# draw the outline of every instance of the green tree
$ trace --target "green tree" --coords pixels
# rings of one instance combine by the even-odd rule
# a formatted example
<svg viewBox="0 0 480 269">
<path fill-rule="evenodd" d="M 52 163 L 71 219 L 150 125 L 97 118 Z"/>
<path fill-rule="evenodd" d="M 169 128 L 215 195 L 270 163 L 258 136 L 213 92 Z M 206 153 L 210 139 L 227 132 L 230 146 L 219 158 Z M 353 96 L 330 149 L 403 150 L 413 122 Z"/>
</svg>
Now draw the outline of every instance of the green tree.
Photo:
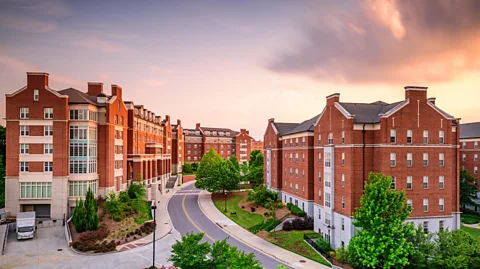
<svg viewBox="0 0 480 269">
<path fill-rule="evenodd" d="M 229 159 L 230 163 L 231 161 L 237 171 L 240 172 L 240 165 L 236 156 L 235 155 L 231 155 L 231 157 Z"/>
<path fill-rule="evenodd" d="M 204 155 L 201 160 L 198 168 L 196 172 L 196 181 L 195 185 L 199 188 L 204 188 L 201 186 L 208 185 L 212 185 L 212 176 L 213 172 L 212 172 L 216 164 L 217 164 L 223 160 L 221 156 L 212 148 L 205 154 Z"/>
<path fill-rule="evenodd" d="M 247 201 L 249 202 L 253 202 L 257 205 L 260 205 L 267 208 L 266 204 L 272 202 L 276 202 L 278 199 L 278 194 L 277 192 L 268 190 L 266 185 L 262 184 L 247 192 Z"/>
<path fill-rule="evenodd" d="M 246 268 L 257 269 L 261 269 L 263 268 L 258 260 L 256 260 L 253 253 L 247 254 L 236 247 L 232 246 L 227 243 L 227 239 L 223 239 L 225 240 L 217 241 L 212 245 L 211 254 L 211 263 L 210 268 L 221 269 L 242 269 Z"/>
<path fill-rule="evenodd" d="M 72 218 L 72 221 L 76 231 L 79 233 L 84 232 L 86 229 L 86 209 L 84 203 L 82 199 L 76 201 L 76 204 Z"/>
<path fill-rule="evenodd" d="M 338 261 L 343 264 L 344 262 L 345 264 L 348 260 L 348 251 L 343 245 L 337 249 L 335 253 L 335 257 L 337 260 Z"/>
<path fill-rule="evenodd" d="M 467 232 L 461 230 L 447 231 L 439 231 L 435 237 L 435 246 L 432 252 L 436 255 L 428 262 L 430 268 L 480 268 L 480 244 L 479 240 L 475 238 Z"/>
<path fill-rule="evenodd" d="M 128 191 L 128 197 L 129 195 L 130 199 L 142 199 L 140 200 L 146 199 L 146 189 L 144 185 L 140 183 L 131 183 L 129 187 L 127 193 Z"/>
<path fill-rule="evenodd" d="M 207 243 L 200 243 L 203 237 L 204 233 L 194 234 L 187 233 L 186 235 L 182 236 L 181 241 L 177 241 L 172 247 L 172 254 L 169 260 L 172 261 L 173 265 L 180 268 L 185 269 L 210 269 L 209 264 L 210 263 L 206 255 L 210 252 L 210 245 Z"/>
<path fill-rule="evenodd" d="M 193 173 L 193 169 L 192 164 L 187 162 L 188 163 L 185 163 L 182 167 L 182 172 L 185 173 L 189 174 Z"/>
<path fill-rule="evenodd" d="M 352 238 L 348 246 L 349 262 L 353 267 L 382 268 L 386 268 L 403 267 L 408 264 L 408 257 L 413 251 L 413 243 L 406 240 L 414 234 L 414 230 L 413 225 L 405 222 L 411 212 L 411 208 L 407 205 L 404 191 L 391 190 L 391 178 L 380 174 L 370 173 L 364 192 L 360 200 L 360 206 L 353 214 L 355 221 L 352 223 L 357 227 L 361 228 L 357 235 Z"/>
<path fill-rule="evenodd" d="M 85 218 L 86 219 L 85 230 L 90 231 L 98 230 L 99 226 L 99 222 L 98 209 L 97 201 L 94 196 L 93 191 L 89 188 L 86 194 L 86 198 L 84 204 L 86 213 Z"/>
<path fill-rule="evenodd" d="M 248 165 L 248 173 L 246 177 L 249 181 L 255 185 L 258 185 L 263 184 L 264 180 L 264 157 L 262 153 L 258 150 L 255 150 L 251 152 L 250 159 Z"/>
<path fill-rule="evenodd" d="M 216 164 L 213 170 L 212 178 L 216 179 L 212 187 L 209 191 L 213 192 L 220 191 L 224 194 L 225 204 L 225 213 L 226 211 L 226 193 L 237 189 L 240 182 L 240 177 L 238 172 L 235 168 L 233 164 L 228 160 L 223 160 Z"/>
<path fill-rule="evenodd" d="M 413 235 L 407 240 L 412 243 L 414 250 L 408 257 L 409 263 L 406 268 L 416 269 L 414 268 L 429 268 L 429 261 L 433 258 L 434 252 L 435 244 L 433 240 L 433 234 L 424 232 L 423 228 L 420 224 L 415 230 Z"/>
<path fill-rule="evenodd" d="M 6 207 L 5 206 L 5 166 L 2 159 L 4 158 L 1 155 L 0 157 L 0 208 Z"/>
<path fill-rule="evenodd" d="M 192 169 L 194 173 L 197 171 L 199 164 L 197 162 L 193 162 L 192 164 L 191 162 Z"/>
<path fill-rule="evenodd" d="M 256 158 L 258 154 L 262 154 L 260 150 L 254 150 L 252 151 L 251 151 L 249 160 L 248 164 L 249 166 L 253 166 L 255 165 L 254 163 L 256 162 Z M 263 163 L 262 164 L 263 166 Z"/>
<path fill-rule="evenodd" d="M 467 170 L 463 169 L 461 169 L 460 176 L 460 203 L 463 207 L 467 205 L 477 206 L 477 205 L 474 200 L 476 196 L 479 191 L 479 190 L 476 185 L 477 185 L 477 179 L 474 178 Z"/>
</svg>

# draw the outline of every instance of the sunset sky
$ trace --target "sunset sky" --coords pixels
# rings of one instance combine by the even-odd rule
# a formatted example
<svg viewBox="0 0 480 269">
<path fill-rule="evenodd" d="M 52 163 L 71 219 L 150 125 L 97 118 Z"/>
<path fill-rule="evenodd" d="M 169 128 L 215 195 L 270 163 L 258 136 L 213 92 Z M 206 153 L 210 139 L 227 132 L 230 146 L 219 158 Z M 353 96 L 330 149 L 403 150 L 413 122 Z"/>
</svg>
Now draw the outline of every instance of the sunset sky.
<svg viewBox="0 0 480 269">
<path fill-rule="evenodd" d="M 181 118 L 183 127 L 193 128 L 197 122 L 210 127 L 248 128 L 255 139 L 262 139 L 269 118 L 284 122 L 300 122 L 321 112 L 327 95 L 339 91 L 341 101 L 352 102 L 395 101 L 404 100 L 404 85 L 428 85 L 428 97 L 437 97 L 436 105 L 465 122 L 480 121 L 480 0 L 446 0 L 286 1 L 275 0 L 227 1 L 36 1 L 0 0 L 0 117 L 5 118 L 5 95 L 26 85 L 26 71 L 38 71 L 50 73 L 50 86 L 57 90 L 72 87 L 85 91 L 88 81 L 103 82 L 105 91 L 110 94 L 110 84 L 119 84 L 123 89 L 124 99 L 144 105 L 158 115 L 170 114 L 174 121 Z"/>
</svg>

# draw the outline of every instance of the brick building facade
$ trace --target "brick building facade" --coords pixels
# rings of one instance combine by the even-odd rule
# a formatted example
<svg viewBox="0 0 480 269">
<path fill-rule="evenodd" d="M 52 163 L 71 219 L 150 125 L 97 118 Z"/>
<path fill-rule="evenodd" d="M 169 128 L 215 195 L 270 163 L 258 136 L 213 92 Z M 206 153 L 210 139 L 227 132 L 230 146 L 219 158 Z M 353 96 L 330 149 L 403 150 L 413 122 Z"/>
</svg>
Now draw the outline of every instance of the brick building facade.
<svg viewBox="0 0 480 269">
<path fill-rule="evenodd" d="M 327 97 L 326 105 L 320 115 L 301 123 L 277 123 L 270 118 L 264 138 L 265 166 L 265 181 L 269 188 L 281 191 L 282 202 L 291 202 L 296 204 L 314 218 L 315 231 L 321 233 L 336 248 L 343 244 L 347 244 L 356 231 L 352 223 L 352 213 L 360 204 L 360 198 L 363 193 L 364 181 L 370 171 L 382 173 L 393 178 L 392 188 L 406 191 L 408 202 L 414 209 L 408 221 L 423 226 L 425 230 L 434 231 L 447 228 L 456 229 L 460 228 L 459 209 L 459 120 L 436 107 L 434 98 L 427 99 L 427 87 L 405 87 L 405 100 L 390 104 L 380 101 L 372 103 L 340 103 L 340 94 L 333 94 Z"/>
<path fill-rule="evenodd" d="M 478 180 L 480 180 L 480 176 L 479 172 L 480 166 L 480 145 L 480 122 L 476 122 L 472 123 L 466 123 L 460 125 L 460 159 L 461 167 L 469 172 L 472 176 Z M 476 211 L 480 211 L 480 206 L 468 206 L 468 208 Z M 478 193 L 476 202 L 480 205 L 480 193 Z"/>
<path fill-rule="evenodd" d="M 257 150 L 261 151 L 263 154 L 263 150 L 264 142 L 262 141 L 258 141 L 254 140 L 253 142 L 252 140 L 252 151 Z"/>
<path fill-rule="evenodd" d="M 88 88 L 86 92 L 71 88 L 57 91 L 49 87 L 49 75 L 45 73 L 27 73 L 27 85 L 13 93 L 6 95 L 7 152 L 6 161 L 6 208 L 13 216 L 18 212 L 35 210 L 38 217 L 62 219 L 71 214 L 77 199 L 84 197 L 86 191 L 90 187 L 96 195 L 104 195 L 110 192 L 118 192 L 127 188 L 128 183 L 135 179 L 134 175 L 139 174 L 145 180 L 144 185 L 155 183 L 159 179 L 166 179 L 171 171 L 172 130 L 169 115 L 164 120 L 141 107 L 135 107 L 132 102 L 124 102 L 121 87 L 117 85 L 111 85 L 111 96 L 104 93 L 102 83 L 88 83 Z"/>
</svg>

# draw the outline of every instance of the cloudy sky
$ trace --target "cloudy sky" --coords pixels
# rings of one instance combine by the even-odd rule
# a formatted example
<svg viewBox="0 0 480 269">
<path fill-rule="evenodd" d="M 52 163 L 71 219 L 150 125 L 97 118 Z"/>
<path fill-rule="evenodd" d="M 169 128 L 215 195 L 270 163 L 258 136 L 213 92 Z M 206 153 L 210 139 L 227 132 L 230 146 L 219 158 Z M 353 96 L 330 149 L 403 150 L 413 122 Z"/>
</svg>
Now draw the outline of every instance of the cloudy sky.
<svg viewBox="0 0 480 269">
<path fill-rule="evenodd" d="M 123 87 L 125 99 L 144 105 L 158 115 L 169 114 L 174 120 L 180 118 L 184 126 L 193 128 L 198 121 L 204 126 L 248 128 L 256 139 L 262 139 L 268 118 L 286 122 L 299 122 L 320 113 L 325 103 L 325 96 L 335 92 L 341 93 L 341 101 L 351 102 L 396 101 L 404 99 L 403 85 L 429 86 L 428 96 L 437 98 L 437 105 L 465 122 L 480 121 L 480 0 L 442 0 L 288 1 L 272 0 L 230 1 L 226 0 L 176 1 L 48 1 L 0 0 L 0 94 L 10 93 L 26 85 L 26 71 L 41 71 L 50 73 L 50 87 L 59 90 L 69 87 L 86 90 L 88 80 L 103 82 L 108 94 L 112 83 Z M 0 101 L 0 118 L 5 116 L 3 96 Z"/>
</svg>

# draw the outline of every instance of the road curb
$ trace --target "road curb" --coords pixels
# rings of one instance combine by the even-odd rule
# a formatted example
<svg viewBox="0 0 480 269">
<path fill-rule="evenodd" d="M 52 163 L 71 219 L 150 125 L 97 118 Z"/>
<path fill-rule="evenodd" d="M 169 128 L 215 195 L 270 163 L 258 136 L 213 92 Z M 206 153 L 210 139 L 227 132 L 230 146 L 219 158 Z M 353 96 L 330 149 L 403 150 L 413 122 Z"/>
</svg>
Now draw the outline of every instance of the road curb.
<svg viewBox="0 0 480 269">
<path fill-rule="evenodd" d="M 208 193 L 210 200 L 213 204 L 213 202 L 211 199 L 211 193 L 202 190 L 198 197 L 197 202 L 203 214 L 213 223 L 220 227 L 224 232 L 228 234 L 233 238 L 258 251 L 265 255 L 266 255 L 272 258 L 293 268 L 298 268 L 293 265 L 292 266 L 289 262 L 285 261 L 270 253 L 268 253 L 261 249 L 240 238 L 236 236 L 232 233 L 227 230 L 208 216 L 205 212 L 200 202 L 200 195 L 203 193 Z"/>
</svg>

